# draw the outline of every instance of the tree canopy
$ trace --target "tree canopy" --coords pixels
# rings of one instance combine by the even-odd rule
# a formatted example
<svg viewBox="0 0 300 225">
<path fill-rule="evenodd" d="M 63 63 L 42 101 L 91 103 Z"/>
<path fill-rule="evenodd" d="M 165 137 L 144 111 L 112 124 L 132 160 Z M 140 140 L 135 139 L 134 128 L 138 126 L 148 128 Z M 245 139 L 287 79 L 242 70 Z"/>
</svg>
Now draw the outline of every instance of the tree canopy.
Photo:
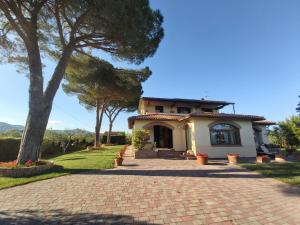
<svg viewBox="0 0 300 225">
<path fill-rule="evenodd" d="M 299 146 L 300 144 L 300 126 L 299 128 L 300 118 L 297 116 L 291 116 L 291 117 L 279 123 L 278 124 L 272 131 L 271 129 L 269 136 L 272 143 L 277 144 L 283 147 L 291 148 L 292 147 Z"/>
<path fill-rule="evenodd" d="M 17 63 L 29 71 L 29 110 L 17 160 L 20 165 L 28 160 L 37 161 L 40 149 L 52 107 L 53 100 L 62 80 L 70 58 L 75 51 L 88 55 L 94 54 L 99 51 L 108 53 L 117 58 L 138 64 L 148 57 L 153 56 L 163 36 L 163 30 L 162 26 L 163 18 L 159 11 L 151 9 L 148 0 L 60 0 L 31 0 L 27 1 L 19 0 L 1 0 L 0 5 L 0 51 L 2 55 L 1 61 Z M 45 56 L 54 58 L 57 63 L 47 85 L 44 87 L 43 60 Z"/>
<path fill-rule="evenodd" d="M 89 110 L 96 109 L 95 143 L 94 146 L 98 147 L 100 143 L 100 131 L 104 111 L 110 120 L 110 128 L 108 138 L 107 140 L 109 141 L 112 124 L 117 116 L 122 110 L 135 111 L 138 105 L 139 99 L 142 93 L 142 87 L 141 82 L 145 81 L 150 76 L 151 72 L 147 67 L 141 70 L 131 70 L 115 68 L 109 63 L 99 59 L 81 55 L 77 55 L 71 59 L 65 75 L 66 81 L 63 85 L 63 90 L 68 94 L 77 95 L 79 102 Z"/>
</svg>

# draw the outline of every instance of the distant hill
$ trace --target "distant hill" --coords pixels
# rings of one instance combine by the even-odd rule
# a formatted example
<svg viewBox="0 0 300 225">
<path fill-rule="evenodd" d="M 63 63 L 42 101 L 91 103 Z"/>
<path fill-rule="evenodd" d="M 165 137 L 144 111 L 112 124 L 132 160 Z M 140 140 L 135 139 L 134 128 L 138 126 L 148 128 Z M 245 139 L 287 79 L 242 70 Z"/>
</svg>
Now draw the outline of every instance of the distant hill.
<svg viewBox="0 0 300 225">
<path fill-rule="evenodd" d="M 24 130 L 24 126 L 20 125 L 14 125 L 3 122 L 0 122 L 0 132 L 12 130 L 17 130 L 21 131 Z"/>
</svg>

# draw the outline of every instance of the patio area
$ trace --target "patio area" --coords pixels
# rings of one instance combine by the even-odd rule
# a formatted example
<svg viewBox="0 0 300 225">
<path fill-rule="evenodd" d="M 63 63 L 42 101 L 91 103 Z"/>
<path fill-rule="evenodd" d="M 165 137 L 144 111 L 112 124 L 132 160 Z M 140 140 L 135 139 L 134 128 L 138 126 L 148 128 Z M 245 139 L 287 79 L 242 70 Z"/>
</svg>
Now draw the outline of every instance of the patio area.
<svg viewBox="0 0 300 225">
<path fill-rule="evenodd" d="M 150 159 L 142 159 L 138 160 L 126 158 L 124 162 L 124 166 L 110 170 L 94 171 L 86 173 L 66 176 L 6 189 L 0 191 L 0 224 L 7 224 L 155 224 L 281 224 L 300 224 L 300 189 L 246 170 L 236 166 L 228 166 L 221 161 L 210 161 L 211 165 L 199 166 L 192 160 Z"/>
</svg>

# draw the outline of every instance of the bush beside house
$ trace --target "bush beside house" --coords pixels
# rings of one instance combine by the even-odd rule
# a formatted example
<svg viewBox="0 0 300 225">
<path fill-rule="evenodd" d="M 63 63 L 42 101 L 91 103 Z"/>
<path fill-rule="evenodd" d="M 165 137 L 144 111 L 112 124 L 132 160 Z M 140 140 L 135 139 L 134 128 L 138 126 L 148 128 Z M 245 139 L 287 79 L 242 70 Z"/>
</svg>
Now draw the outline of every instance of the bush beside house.
<svg viewBox="0 0 300 225">
<path fill-rule="evenodd" d="M 138 150 L 142 150 L 143 148 L 148 142 L 150 138 L 150 133 L 149 131 L 144 129 L 139 129 L 141 130 L 134 130 L 132 136 L 132 143 L 134 147 Z"/>
</svg>

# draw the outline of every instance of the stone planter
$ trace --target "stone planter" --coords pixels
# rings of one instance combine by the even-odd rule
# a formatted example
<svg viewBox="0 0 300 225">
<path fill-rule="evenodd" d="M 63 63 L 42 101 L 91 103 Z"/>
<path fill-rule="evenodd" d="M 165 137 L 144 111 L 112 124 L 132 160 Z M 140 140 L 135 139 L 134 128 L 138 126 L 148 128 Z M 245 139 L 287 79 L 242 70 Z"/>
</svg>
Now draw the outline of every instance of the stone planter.
<svg viewBox="0 0 300 225">
<path fill-rule="evenodd" d="M 197 157 L 197 163 L 200 165 L 207 165 L 208 163 L 208 155 L 206 154 L 197 154 L 196 159 Z"/>
<path fill-rule="evenodd" d="M 229 164 L 237 164 L 239 161 L 239 154 L 229 154 L 227 155 Z"/>
<path fill-rule="evenodd" d="M 270 157 L 268 156 L 257 156 L 256 158 L 256 162 L 259 163 L 269 163 L 270 161 Z"/>
<path fill-rule="evenodd" d="M 53 168 L 54 165 L 52 161 L 42 161 L 43 164 L 35 166 L 28 167 L 10 168 L 0 168 L 0 176 L 7 177 L 15 177 L 13 178 L 22 177 L 28 177 L 40 174 L 52 168 Z"/>
</svg>

